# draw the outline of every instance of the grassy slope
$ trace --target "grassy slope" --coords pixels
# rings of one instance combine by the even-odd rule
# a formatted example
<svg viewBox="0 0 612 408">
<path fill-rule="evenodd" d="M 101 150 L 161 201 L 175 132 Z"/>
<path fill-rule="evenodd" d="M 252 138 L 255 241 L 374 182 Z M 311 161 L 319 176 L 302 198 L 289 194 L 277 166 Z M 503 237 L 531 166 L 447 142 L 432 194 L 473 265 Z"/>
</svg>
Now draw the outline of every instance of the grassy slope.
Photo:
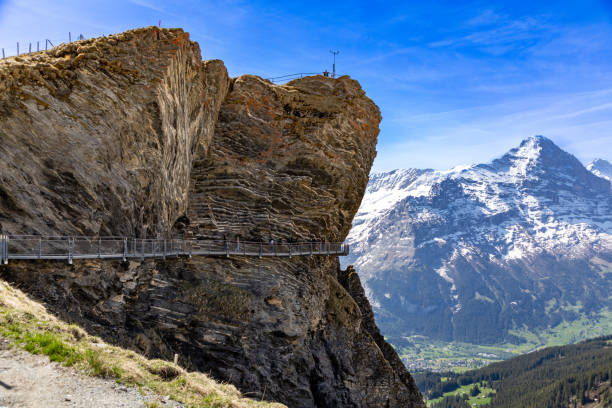
<svg viewBox="0 0 612 408">
<path fill-rule="evenodd" d="M 275 408 L 286 407 L 281 404 L 263 402 L 242 398 L 238 390 L 232 385 L 218 383 L 202 373 L 186 371 L 172 363 L 160 360 L 149 360 L 134 352 L 106 344 L 99 338 L 88 335 L 85 331 L 77 326 L 64 323 L 48 313 L 44 307 L 28 298 L 25 294 L 0 279 L 0 335 L 13 341 L 15 345 L 32 353 L 48 355 L 51 361 L 56 361 L 83 371 L 89 375 L 114 379 L 118 382 L 150 391 L 160 399 L 166 395 L 193 408 L 223 407 L 244 408 L 248 407 Z M 155 408 L 158 404 L 154 401 L 148 405 Z"/>
</svg>

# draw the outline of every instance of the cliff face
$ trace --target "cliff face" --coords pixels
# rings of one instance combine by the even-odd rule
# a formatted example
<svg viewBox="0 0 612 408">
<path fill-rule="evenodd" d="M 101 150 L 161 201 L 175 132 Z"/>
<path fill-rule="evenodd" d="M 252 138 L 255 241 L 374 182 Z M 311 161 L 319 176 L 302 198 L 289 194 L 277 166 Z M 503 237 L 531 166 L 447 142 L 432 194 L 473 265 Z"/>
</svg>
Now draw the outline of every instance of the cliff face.
<svg viewBox="0 0 612 408">
<path fill-rule="evenodd" d="M 20 234 L 51 233 L 86 235 L 136 235 L 167 232 L 177 216 L 186 210 L 189 180 L 194 154 L 198 146 L 206 148 L 211 139 L 218 108 L 227 90 L 227 73 L 221 63 L 202 64 L 198 45 L 180 30 L 141 29 L 110 37 L 65 44 L 47 52 L 0 61 L 0 182 L 0 219 L 4 232 Z"/>
<path fill-rule="evenodd" d="M 100 231 L 122 232 L 174 226 L 173 232 L 194 236 L 251 240 L 307 239 L 337 241 L 345 239 L 364 192 L 375 151 L 380 113 L 354 80 L 308 77 L 278 87 L 251 75 L 229 81 L 221 62 L 197 63 L 197 46 L 188 42 L 180 31 L 148 29 L 124 34 L 111 49 L 134 47 L 149 38 L 168 53 L 150 69 L 161 73 L 149 88 L 135 86 L 136 100 L 127 92 L 122 105 L 142 113 L 143 101 L 151 101 L 149 120 L 160 126 L 139 142 L 117 145 L 118 154 L 108 158 L 110 169 L 66 163 L 74 178 L 84 177 L 80 170 L 93 179 L 108 177 L 112 186 L 124 186 L 123 195 L 104 197 L 111 205 L 134 207 L 133 212 L 123 211 L 115 224 L 102 199 L 93 195 L 90 213 L 84 204 L 69 218 L 55 210 L 56 221 L 48 227 L 58 233 L 75 230 L 93 233 Z M 378 331 L 356 274 L 340 270 L 337 257 L 314 257 L 282 258 L 212 257 L 127 263 L 76 261 L 73 267 L 51 262 L 28 263 L 13 262 L 0 270 L 0 274 L 48 302 L 61 317 L 78 322 L 106 338 L 134 348 L 147 355 L 169 358 L 177 351 L 183 363 L 237 385 L 248 396 L 276 400 L 293 407 L 423 407 L 415 384 Z M 51 212 L 36 212 L 28 207 L 35 198 L 46 208 L 72 205 L 72 196 L 57 188 L 59 183 L 41 187 L 37 177 L 46 170 L 38 151 L 29 153 L 37 170 L 27 173 L 38 189 L 25 192 L 23 161 L 12 164 L 12 184 L 2 183 L 2 228 L 11 232 L 48 224 Z M 0 133 L 13 143 L 1 148 L 13 155 L 31 126 L 17 127 L 18 120 Z M 83 150 L 85 142 L 97 146 L 110 139 L 104 131 L 94 134 L 74 130 L 73 149 Z M 29 112 L 28 104 L 6 97 L 1 111 L 22 116 L 44 128 Z M 127 153 L 150 166 L 136 186 L 128 170 Z M 87 85 L 104 92 L 123 92 L 122 84 L 98 84 L 91 78 Z M 121 119 L 122 126 L 137 128 L 146 115 Z M 153 76 L 147 64 L 134 69 L 143 77 Z M 79 104 L 75 123 L 88 119 Z M 108 143 L 112 145 L 129 132 L 116 132 Z M 96 116 L 100 122 L 116 123 L 104 113 Z M 28 88 L 36 98 L 45 88 Z M 90 220 L 97 208 L 100 214 L 97 225 Z M 193 95 L 198 95 L 204 103 L 190 102 Z M 71 92 L 85 92 L 78 82 Z M 16 84 L 12 92 L 19 93 L 24 86 Z M 116 224 L 120 221 L 131 227 L 127 230 Z M 120 107 L 107 114 L 118 115 Z M 57 146 L 64 146 L 57 135 Z"/>
</svg>

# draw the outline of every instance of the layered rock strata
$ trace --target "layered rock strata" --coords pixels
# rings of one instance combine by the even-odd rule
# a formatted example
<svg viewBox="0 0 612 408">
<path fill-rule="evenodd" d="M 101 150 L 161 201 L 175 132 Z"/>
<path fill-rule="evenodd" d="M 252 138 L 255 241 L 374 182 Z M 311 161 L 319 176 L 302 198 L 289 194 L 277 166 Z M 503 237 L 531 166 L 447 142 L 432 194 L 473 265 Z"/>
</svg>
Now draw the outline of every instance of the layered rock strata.
<svg viewBox="0 0 612 408">
<path fill-rule="evenodd" d="M 420 394 L 394 352 L 377 331 L 369 306 L 355 273 L 340 270 L 337 257 L 316 256 L 285 258 L 212 257 L 136 262 L 75 261 L 73 267 L 51 262 L 13 262 L 0 270 L 1 276 L 19 284 L 66 319 L 77 321 L 95 333 L 151 356 L 169 358 L 179 352 L 181 363 L 237 385 L 248 396 L 281 401 L 292 407 L 423 407 Z M 151 209 L 140 218 L 130 218 L 129 212 L 121 215 L 135 232 L 154 225 L 161 229 L 174 224 L 173 232 L 195 237 L 252 240 L 295 240 L 340 241 L 345 239 L 364 192 L 374 155 L 380 114 L 375 104 L 365 96 L 358 83 L 346 77 L 335 79 L 319 76 L 300 79 L 280 87 L 250 75 L 228 81 L 221 62 L 211 62 L 192 69 L 200 76 L 175 75 L 168 88 L 159 86 L 148 89 L 161 112 L 172 102 L 188 121 L 186 131 L 165 131 L 166 118 L 160 113 L 160 134 L 190 135 L 179 140 L 185 147 L 157 143 L 162 152 L 175 151 L 166 158 L 158 152 L 156 165 L 168 170 L 167 177 L 145 172 L 143 186 L 170 183 L 163 194 L 133 187 L 122 197 L 107 197 L 118 206 L 132 200 Z M 2 228 L 11 232 L 21 227 L 47 223 L 46 214 L 28 210 L 27 199 L 13 192 L 25 190 L 24 180 L 14 177 L 19 186 L 9 191 L 13 205 L 2 207 Z M 27 192 L 47 207 L 67 205 L 72 198 L 53 184 L 46 187 L 55 195 Z M 125 34 L 128 42 L 152 36 L 183 38 L 182 32 L 149 29 Z M 116 170 L 101 175 L 124 174 L 126 165 L 120 154 L 109 160 Z M 61 219 L 76 231 L 89 218 L 77 211 L 74 220 Z M 177 64 L 192 44 L 167 55 L 167 65 Z M 201 84 L 202 109 L 185 102 Z M 146 149 L 157 140 L 153 134 L 139 148 Z M 101 207 L 102 219 L 111 219 L 94 197 L 93 208 Z M 129 185 L 129 178 L 117 177 L 116 184 Z M 10 128 L 11 141 L 23 137 Z M 140 99 L 126 100 L 126 105 L 140 105 Z M 98 170 L 95 166 L 87 170 L 92 179 Z M 116 234 L 115 223 L 109 222 L 107 228 Z M 25 108 L 17 106 L 19 115 L 27 115 Z M 33 163 L 42 163 L 33 152 Z M 59 221 L 48 227 L 59 228 Z"/>
<path fill-rule="evenodd" d="M 202 63 L 198 44 L 190 41 L 188 34 L 178 30 L 148 28 L 102 38 L 61 45 L 47 52 L 0 61 L 0 220 L 4 232 L 16 234 L 139 235 L 168 232 L 178 215 L 186 210 L 189 179 L 194 155 L 198 146 L 205 149 L 211 139 L 218 108 L 227 91 L 228 81 L 226 70 L 220 62 Z"/>
</svg>

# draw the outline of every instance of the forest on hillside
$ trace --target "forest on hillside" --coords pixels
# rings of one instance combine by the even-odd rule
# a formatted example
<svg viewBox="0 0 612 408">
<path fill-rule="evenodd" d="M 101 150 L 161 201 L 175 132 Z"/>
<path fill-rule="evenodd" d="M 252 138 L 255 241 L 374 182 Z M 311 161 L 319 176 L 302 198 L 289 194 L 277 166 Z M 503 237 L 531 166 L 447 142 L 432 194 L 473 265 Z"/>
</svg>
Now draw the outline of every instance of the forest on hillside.
<svg viewBox="0 0 612 408">
<path fill-rule="evenodd" d="M 478 369 L 460 374 L 454 373 L 415 373 L 414 377 L 430 408 L 471 408 L 473 399 L 484 389 L 491 390 L 477 402 L 479 406 L 494 408 L 535 408 L 582 407 L 586 405 L 601 407 L 612 407 L 612 336 L 605 336 L 570 345 L 546 348 Z"/>
</svg>

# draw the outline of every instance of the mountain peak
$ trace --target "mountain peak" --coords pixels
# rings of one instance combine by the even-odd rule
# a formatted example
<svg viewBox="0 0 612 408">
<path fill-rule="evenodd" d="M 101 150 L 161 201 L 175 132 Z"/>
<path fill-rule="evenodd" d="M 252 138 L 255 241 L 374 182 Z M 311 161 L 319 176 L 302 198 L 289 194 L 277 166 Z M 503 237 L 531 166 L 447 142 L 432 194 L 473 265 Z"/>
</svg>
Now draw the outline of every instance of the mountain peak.
<svg viewBox="0 0 612 408">
<path fill-rule="evenodd" d="M 521 147 L 528 145 L 535 146 L 551 145 L 556 147 L 555 143 L 550 139 L 544 136 L 540 135 L 536 135 L 525 138 L 521 143 L 520 146 Z"/>
<path fill-rule="evenodd" d="M 592 173 L 599 177 L 600 177 L 612 182 L 612 164 L 606 160 L 597 158 L 592 161 L 591 163 L 587 164 L 586 168 Z"/>
<path fill-rule="evenodd" d="M 525 176 L 536 175 L 539 171 L 548 172 L 554 172 L 573 173 L 573 174 L 586 172 L 586 170 L 580 161 L 572 155 L 566 152 L 556 145 L 552 140 L 540 135 L 525 138 L 518 147 L 512 149 L 502 157 L 493 161 L 493 165 L 499 167 L 509 169 L 512 174 Z"/>
<path fill-rule="evenodd" d="M 539 156 L 543 153 L 552 153 L 557 154 L 561 153 L 566 155 L 571 156 L 564 151 L 555 144 L 552 140 L 541 135 L 536 135 L 527 138 L 522 141 L 518 148 L 510 150 L 511 152 L 515 151 L 527 157 L 534 157 Z"/>
</svg>

